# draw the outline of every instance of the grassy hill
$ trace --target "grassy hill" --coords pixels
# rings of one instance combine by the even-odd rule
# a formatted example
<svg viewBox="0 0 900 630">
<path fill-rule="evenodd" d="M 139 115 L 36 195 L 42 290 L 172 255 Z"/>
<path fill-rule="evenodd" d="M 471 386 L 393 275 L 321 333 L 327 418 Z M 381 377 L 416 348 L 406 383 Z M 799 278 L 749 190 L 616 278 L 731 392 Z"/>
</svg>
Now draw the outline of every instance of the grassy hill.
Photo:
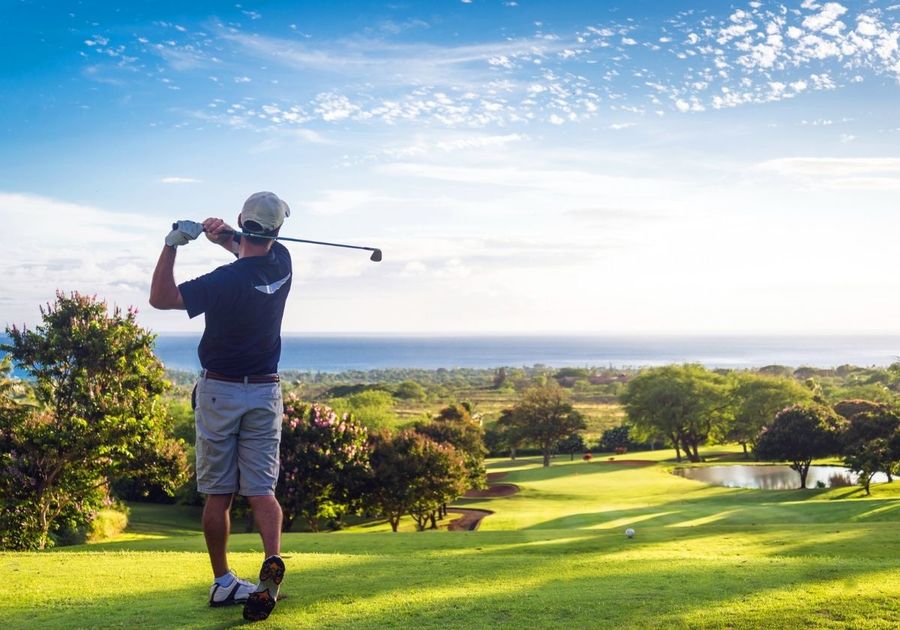
<svg viewBox="0 0 900 630">
<path fill-rule="evenodd" d="M 900 617 L 900 482 L 874 486 L 871 498 L 855 488 L 796 491 L 735 490 L 712 487 L 669 474 L 671 450 L 587 463 L 560 458 L 547 470 L 535 459 L 492 461 L 490 471 L 508 473 L 502 481 L 517 484 L 521 492 L 506 498 L 460 500 L 457 505 L 493 510 L 477 532 L 411 532 L 390 533 L 386 524 L 369 524 L 330 534 L 286 534 L 283 548 L 288 571 L 284 599 L 263 627 L 280 628 L 797 628 L 896 628 Z M 34 553 L 0 554 L 0 616 L 4 627 L 161 627 L 222 628 L 240 623 L 240 609 L 210 609 L 205 605 L 210 576 L 196 509 L 173 506 L 134 505 L 128 532 L 105 543 Z M 256 534 L 233 535 L 231 565 L 242 577 L 254 575 L 262 555 Z M 629 525 L 638 531 L 633 540 L 622 534 Z M 709 453 L 710 457 L 732 458 L 733 453 Z"/>
</svg>

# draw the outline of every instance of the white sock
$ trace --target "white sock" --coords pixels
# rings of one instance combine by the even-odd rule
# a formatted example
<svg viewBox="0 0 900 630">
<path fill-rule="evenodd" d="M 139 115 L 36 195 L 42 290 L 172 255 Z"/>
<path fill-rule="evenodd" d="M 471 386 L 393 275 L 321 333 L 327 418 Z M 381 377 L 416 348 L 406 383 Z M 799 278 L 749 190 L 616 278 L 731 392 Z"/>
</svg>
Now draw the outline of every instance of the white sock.
<svg viewBox="0 0 900 630">
<path fill-rule="evenodd" d="M 231 585 L 235 579 L 234 575 L 230 572 L 229 572 L 221 576 L 215 578 L 215 583 L 222 587 L 227 587 Z"/>
</svg>

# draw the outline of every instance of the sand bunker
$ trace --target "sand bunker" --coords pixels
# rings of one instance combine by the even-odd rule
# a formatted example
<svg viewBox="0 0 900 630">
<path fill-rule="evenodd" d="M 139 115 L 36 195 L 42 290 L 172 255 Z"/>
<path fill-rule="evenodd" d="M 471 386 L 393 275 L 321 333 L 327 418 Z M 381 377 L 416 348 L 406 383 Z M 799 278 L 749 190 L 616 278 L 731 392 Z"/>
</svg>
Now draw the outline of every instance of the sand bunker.
<svg viewBox="0 0 900 630">
<path fill-rule="evenodd" d="M 516 484 L 503 483 L 491 484 L 488 488 L 482 489 L 471 489 L 465 492 L 463 496 L 466 498 L 492 498 L 507 497 L 519 492 L 519 488 Z"/>
<path fill-rule="evenodd" d="M 488 510 L 457 508 L 449 508 L 447 513 L 461 514 L 461 517 L 452 521 L 448 525 L 448 531 L 472 531 L 478 529 L 481 522 L 485 517 L 494 513 Z"/>
</svg>

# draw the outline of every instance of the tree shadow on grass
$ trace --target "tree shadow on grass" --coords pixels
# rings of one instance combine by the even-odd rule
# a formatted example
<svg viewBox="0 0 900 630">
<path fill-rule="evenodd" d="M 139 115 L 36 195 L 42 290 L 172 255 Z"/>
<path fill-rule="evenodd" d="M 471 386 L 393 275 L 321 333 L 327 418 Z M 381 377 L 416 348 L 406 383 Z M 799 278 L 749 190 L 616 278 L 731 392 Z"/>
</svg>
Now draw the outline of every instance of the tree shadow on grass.
<svg viewBox="0 0 900 630">
<path fill-rule="evenodd" d="M 498 460 L 487 462 L 485 467 L 488 472 L 500 469 L 514 469 L 540 466 L 542 461 L 540 457 L 520 457 L 515 460 L 508 459 Z"/>
<path fill-rule="evenodd" d="M 592 461 L 546 467 L 532 468 L 524 470 L 511 471 L 503 478 L 502 482 L 517 483 L 542 482 L 569 476 L 573 477 L 606 473 L 620 472 L 637 468 L 652 467 L 656 463 L 650 462 L 638 465 L 615 462 L 596 462 Z"/>
<path fill-rule="evenodd" d="M 688 527 L 712 524 L 737 527 L 783 523 L 828 523 L 900 520 L 900 515 L 895 511 L 900 505 L 896 499 L 843 500 L 839 499 L 819 500 L 809 491 L 776 491 L 734 490 L 705 496 L 681 495 L 672 501 L 655 503 L 650 506 L 640 506 L 571 514 L 540 522 L 524 529 L 598 529 L 620 527 L 624 528 L 632 524 L 641 523 L 645 526 L 662 527 Z"/>
<path fill-rule="evenodd" d="M 822 547 L 817 555 L 786 556 L 784 547 L 769 546 L 771 553 L 738 553 L 729 557 L 705 554 L 706 540 L 689 540 L 697 529 L 673 540 L 645 543 L 612 536 L 569 531 L 566 538 L 530 532 L 475 533 L 462 535 L 426 534 L 322 537 L 341 551 L 316 550 L 307 535 L 289 541 L 287 599 L 278 605 L 271 621 L 274 627 L 339 628 L 606 627 L 662 627 L 697 625 L 696 615 L 707 607 L 725 609 L 750 597 L 766 602 L 769 595 L 784 592 L 797 601 L 791 604 L 800 617 L 816 616 L 818 608 L 830 606 L 829 600 L 808 596 L 808 588 L 840 580 L 858 586 L 847 589 L 863 602 L 872 586 L 866 576 L 881 574 L 897 564 L 889 558 L 860 558 Z M 9 627 L 167 627 L 224 628 L 241 625 L 240 608 L 212 609 L 206 608 L 206 554 L 198 553 L 185 558 L 154 554 L 158 571 L 191 574 L 187 585 L 171 588 L 144 589 L 136 578 L 132 592 L 74 600 L 54 588 L 67 580 L 91 577 L 67 574 L 66 553 L 55 557 L 59 564 L 45 573 L 54 583 L 44 584 L 28 598 L 6 602 L 4 618 Z M 752 627 L 783 627 L 784 602 L 777 601 L 745 618 L 735 615 L 728 625 Z M 97 554 L 97 578 L 129 577 L 138 554 Z M 872 601 L 865 608 L 874 619 L 891 613 L 889 604 Z M 26 560 L 39 562 L 44 554 L 22 554 Z M 666 558 L 667 552 L 677 548 L 682 552 Z"/>
</svg>

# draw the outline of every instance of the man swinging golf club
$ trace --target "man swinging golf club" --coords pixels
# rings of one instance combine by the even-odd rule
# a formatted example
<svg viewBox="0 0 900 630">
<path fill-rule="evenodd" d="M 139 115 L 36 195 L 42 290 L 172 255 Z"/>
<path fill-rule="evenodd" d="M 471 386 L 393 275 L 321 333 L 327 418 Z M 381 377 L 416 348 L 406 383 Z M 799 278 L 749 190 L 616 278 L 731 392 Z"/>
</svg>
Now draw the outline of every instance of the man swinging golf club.
<svg viewBox="0 0 900 630">
<path fill-rule="evenodd" d="M 270 192 L 259 192 L 248 197 L 237 220 L 242 236 L 218 218 L 209 218 L 201 224 L 180 220 L 168 235 L 152 278 L 149 303 L 157 309 L 184 309 L 190 318 L 205 313 L 205 329 L 197 350 L 203 370 L 193 394 L 196 428 L 196 463 L 198 490 L 207 496 L 202 518 L 203 528 L 214 577 L 209 602 L 212 607 L 244 603 L 243 618 L 253 621 L 266 619 L 274 608 L 286 567 L 280 556 L 281 508 L 274 494 L 279 471 L 279 451 L 283 406 L 277 367 L 281 349 L 281 325 L 285 303 L 291 287 L 292 266 L 288 250 L 274 239 L 290 211 L 286 203 Z M 229 570 L 226 548 L 230 529 L 230 506 L 235 492 L 248 498 L 266 553 L 257 584 L 240 579 Z M 176 285 L 173 272 L 177 249 L 198 237 L 200 233 L 238 257 L 235 261 L 198 278 Z"/>
</svg>

